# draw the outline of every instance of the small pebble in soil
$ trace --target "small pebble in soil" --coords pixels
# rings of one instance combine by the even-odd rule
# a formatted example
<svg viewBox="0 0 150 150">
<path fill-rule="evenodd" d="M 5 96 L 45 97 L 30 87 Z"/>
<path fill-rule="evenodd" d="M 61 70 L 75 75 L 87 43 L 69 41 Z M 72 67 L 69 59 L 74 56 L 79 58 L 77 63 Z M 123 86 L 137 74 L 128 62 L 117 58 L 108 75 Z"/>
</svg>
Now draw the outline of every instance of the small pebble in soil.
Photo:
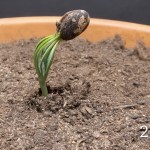
<svg viewBox="0 0 150 150">
<path fill-rule="evenodd" d="M 98 138 L 101 136 L 99 131 L 94 131 L 93 133 L 93 137 Z"/>
<path fill-rule="evenodd" d="M 137 102 L 136 103 L 140 105 L 145 105 L 147 102 L 147 100 L 137 100 Z"/>
<path fill-rule="evenodd" d="M 52 112 L 48 110 L 46 111 L 44 111 L 43 114 L 45 117 L 48 117 L 52 116 Z"/>
</svg>

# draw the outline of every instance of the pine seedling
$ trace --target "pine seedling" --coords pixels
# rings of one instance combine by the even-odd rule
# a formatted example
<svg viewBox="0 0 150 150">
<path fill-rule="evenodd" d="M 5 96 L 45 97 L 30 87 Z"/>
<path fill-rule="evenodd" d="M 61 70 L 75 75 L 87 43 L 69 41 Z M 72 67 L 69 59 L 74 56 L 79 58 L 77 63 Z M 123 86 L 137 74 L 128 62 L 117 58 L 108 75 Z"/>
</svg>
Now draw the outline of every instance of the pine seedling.
<svg viewBox="0 0 150 150">
<path fill-rule="evenodd" d="M 41 91 L 43 96 L 47 96 L 48 94 L 48 90 L 46 85 L 46 81 L 48 74 L 49 71 L 52 64 L 55 52 L 57 46 L 61 40 L 70 40 L 74 38 L 80 34 L 86 29 L 89 24 L 90 20 L 89 14 L 86 11 L 82 10 L 75 10 L 68 12 L 61 18 L 59 22 L 56 22 L 57 31 L 55 34 L 42 38 L 37 45 L 34 52 L 34 65 L 37 73 Z"/>
</svg>

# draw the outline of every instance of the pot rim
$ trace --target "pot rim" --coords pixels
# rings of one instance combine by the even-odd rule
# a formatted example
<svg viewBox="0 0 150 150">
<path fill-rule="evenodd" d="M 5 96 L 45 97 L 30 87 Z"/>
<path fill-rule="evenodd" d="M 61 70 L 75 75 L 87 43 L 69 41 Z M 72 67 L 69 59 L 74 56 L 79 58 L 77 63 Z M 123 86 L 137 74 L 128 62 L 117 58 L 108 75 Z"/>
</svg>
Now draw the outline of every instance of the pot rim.
<svg viewBox="0 0 150 150">
<path fill-rule="evenodd" d="M 119 34 L 123 38 L 125 42 L 127 47 L 133 46 L 135 45 L 137 41 L 142 41 L 147 45 L 145 46 L 150 46 L 150 26 L 141 24 L 113 20 L 101 19 L 91 18 L 89 28 L 88 26 L 87 30 L 80 36 L 94 42 L 106 39 L 106 38 L 114 36 L 115 34 Z M 22 17 L 4 18 L 0 19 L 0 42 L 6 43 L 22 39 L 27 39 L 37 37 L 42 37 L 53 33 L 57 31 L 55 25 L 57 20 L 58 22 L 60 18 L 59 16 L 34 16 L 32 17 Z"/>
</svg>

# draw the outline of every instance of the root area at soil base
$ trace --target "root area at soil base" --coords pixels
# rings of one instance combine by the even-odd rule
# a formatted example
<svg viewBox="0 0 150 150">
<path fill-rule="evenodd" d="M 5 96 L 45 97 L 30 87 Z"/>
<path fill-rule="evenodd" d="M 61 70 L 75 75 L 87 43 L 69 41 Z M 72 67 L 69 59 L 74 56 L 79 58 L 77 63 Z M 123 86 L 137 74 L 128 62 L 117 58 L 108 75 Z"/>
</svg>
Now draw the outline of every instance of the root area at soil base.
<svg viewBox="0 0 150 150">
<path fill-rule="evenodd" d="M 150 145 L 150 130 L 145 134 L 149 136 L 145 138 L 140 137 L 144 131 L 141 126 L 146 126 L 150 129 L 150 48 L 145 47 L 142 42 L 138 43 L 136 47 L 128 49 L 125 46 L 123 40 L 118 35 L 109 39 L 94 44 L 86 40 L 78 38 L 65 42 L 61 42 L 56 51 L 54 61 L 47 80 L 47 84 L 49 93 L 48 97 L 42 97 L 39 89 L 39 85 L 33 64 L 33 54 L 34 48 L 39 39 L 31 39 L 27 41 L 21 40 L 21 41 L 8 44 L 0 44 L 0 133 L 0 149 L 5 150 L 13 149 L 16 150 L 24 149 L 29 150 L 78 150 L 98 150 L 102 149 L 107 150 L 134 150 L 149 149 Z"/>
</svg>

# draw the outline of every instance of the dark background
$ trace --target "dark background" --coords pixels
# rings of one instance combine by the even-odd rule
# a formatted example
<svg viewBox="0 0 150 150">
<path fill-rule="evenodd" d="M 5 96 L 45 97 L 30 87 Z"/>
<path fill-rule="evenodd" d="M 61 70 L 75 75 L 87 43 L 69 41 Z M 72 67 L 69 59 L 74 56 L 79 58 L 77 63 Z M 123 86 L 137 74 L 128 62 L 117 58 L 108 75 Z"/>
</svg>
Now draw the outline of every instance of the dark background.
<svg viewBox="0 0 150 150">
<path fill-rule="evenodd" d="M 126 21 L 150 25 L 150 0 L 0 0 L 0 18 L 10 17 L 29 16 L 55 16 L 59 15 L 60 16 L 64 14 L 66 12 L 75 9 L 84 9 L 88 11 L 91 17 L 98 18 L 109 19 Z"/>
</svg>

